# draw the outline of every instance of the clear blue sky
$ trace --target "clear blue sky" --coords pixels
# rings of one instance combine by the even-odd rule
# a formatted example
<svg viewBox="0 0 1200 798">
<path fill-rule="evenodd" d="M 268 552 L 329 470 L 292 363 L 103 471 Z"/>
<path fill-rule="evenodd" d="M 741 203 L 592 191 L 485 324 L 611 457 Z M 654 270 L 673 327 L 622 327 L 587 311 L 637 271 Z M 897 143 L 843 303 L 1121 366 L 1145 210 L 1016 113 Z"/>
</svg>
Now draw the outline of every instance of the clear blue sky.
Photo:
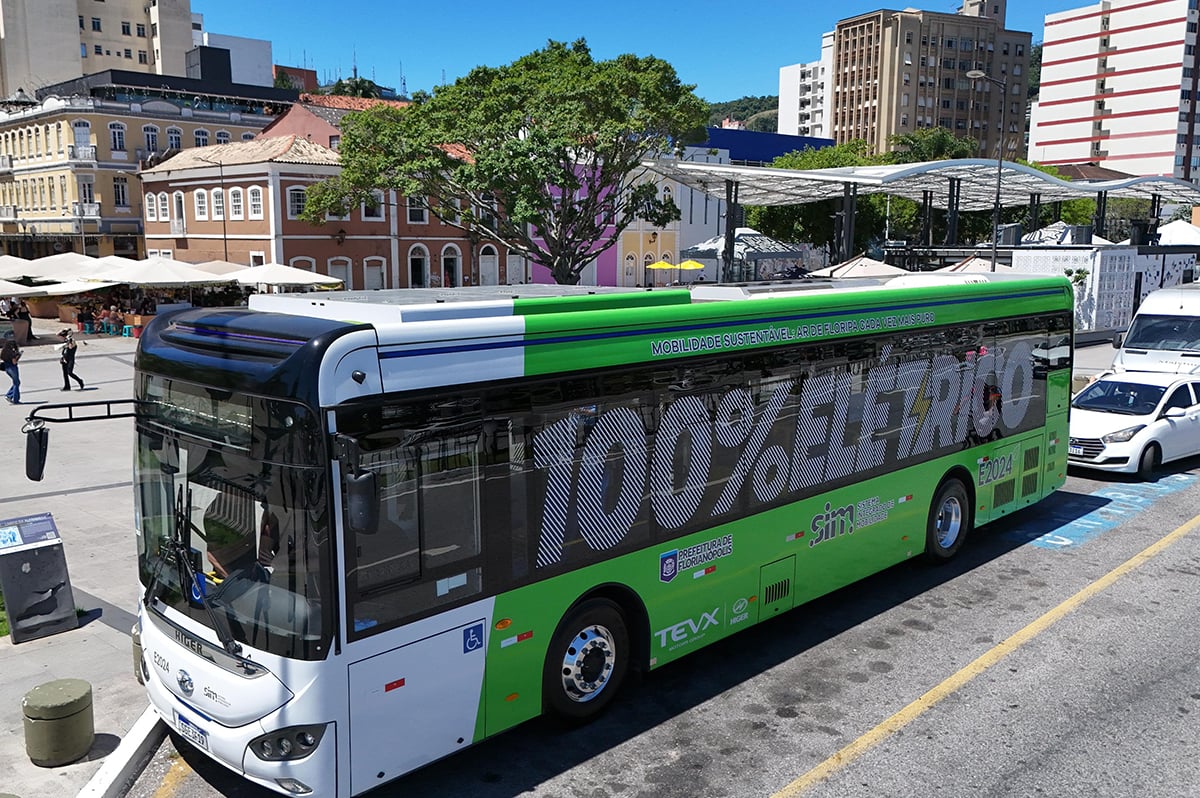
<svg viewBox="0 0 1200 798">
<path fill-rule="evenodd" d="M 688 3 L 630 2 L 626 0 L 471 0 L 420 2 L 405 0 L 192 0 L 192 11 L 203 14 L 209 32 L 271 40 L 275 63 L 313 68 L 321 78 L 350 75 L 355 59 L 361 75 L 398 89 L 402 72 L 410 92 L 452 82 L 478 65 L 502 65 L 543 46 L 548 39 L 568 41 L 586 37 L 595 57 L 605 59 L 625 52 L 656 56 L 671 63 L 685 82 L 696 84 L 698 95 L 711 102 L 730 100 L 746 95 L 772 95 L 778 92 L 778 67 L 818 59 L 821 33 L 833 29 L 837 20 L 882 8 L 920 7 L 952 14 L 960 4 L 951 0 L 906 0 L 896 3 L 808 0 L 760 0 L 753 2 L 698 0 Z M 1031 31 L 1035 42 L 1041 41 L 1044 15 L 1089 4 L 1083 0 L 1008 0 L 1008 28 Z"/>
</svg>

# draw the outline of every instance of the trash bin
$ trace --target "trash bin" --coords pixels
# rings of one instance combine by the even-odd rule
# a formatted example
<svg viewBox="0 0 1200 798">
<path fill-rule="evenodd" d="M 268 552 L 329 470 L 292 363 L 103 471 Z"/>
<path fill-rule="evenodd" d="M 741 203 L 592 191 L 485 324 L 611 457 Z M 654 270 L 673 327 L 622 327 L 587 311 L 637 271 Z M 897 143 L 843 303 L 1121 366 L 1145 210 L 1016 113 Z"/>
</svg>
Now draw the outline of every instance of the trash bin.
<svg viewBox="0 0 1200 798">
<path fill-rule="evenodd" d="M 91 684 L 81 679 L 62 679 L 40 685 L 27 692 L 22 703 L 27 755 L 34 764 L 44 767 L 53 767 L 74 762 L 88 753 L 94 741 L 94 722 Z"/>
</svg>

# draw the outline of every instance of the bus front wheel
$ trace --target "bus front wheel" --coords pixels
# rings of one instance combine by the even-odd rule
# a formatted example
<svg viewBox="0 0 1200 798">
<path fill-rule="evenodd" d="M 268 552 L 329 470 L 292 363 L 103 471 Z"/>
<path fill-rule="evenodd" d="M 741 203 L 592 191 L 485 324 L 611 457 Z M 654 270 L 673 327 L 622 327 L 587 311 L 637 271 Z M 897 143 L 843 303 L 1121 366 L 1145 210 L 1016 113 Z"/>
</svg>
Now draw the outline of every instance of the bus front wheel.
<svg viewBox="0 0 1200 798">
<path fill-rule="evenodd" d="M 967 491 L 962 482 L 955 478 L 947 479 L 940 487 L 930 507 L 927 525 L 926 557 L 936 563 L 946 562 L 953 558 L 964 542 L 971 528 L 972 520 L 971 505 Z"/>
<path fill-rule="evenodd" d="M 544 705 L 549 712 L 561 719 L 570 722 L 581 722 L 589 720 L 601 712 L 615 696 L 627 671 L 630 658 L 629 634 L 620 608 L 608 599 L 590 599 L 577 607 L 563 620 L 555 634 L 547 654 L 543 685 Z"/>
</svg>

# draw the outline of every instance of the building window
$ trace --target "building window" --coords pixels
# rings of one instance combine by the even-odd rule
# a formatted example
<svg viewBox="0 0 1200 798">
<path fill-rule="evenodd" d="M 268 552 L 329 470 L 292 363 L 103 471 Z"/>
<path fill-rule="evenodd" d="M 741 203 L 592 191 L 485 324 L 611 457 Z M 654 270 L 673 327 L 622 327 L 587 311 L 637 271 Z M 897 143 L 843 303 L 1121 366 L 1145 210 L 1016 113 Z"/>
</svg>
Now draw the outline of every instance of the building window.
<svg viewBox="0 0 1200 798">
<path fill-rule="evenodd" d="M 384 201 L 383 192 L 378 190 L 371 191 L 371 199 L 364 203 L 362 207 L 362 218 L 365 220 L 382 220 L 385 218 L 384 209 Z"/>
<path fill-rule="evenodd" d="M 263 196 L 262 189 L 258 187 L 252 187 L 248 190 L 249 210 L 249 219 L 263 219 Z"/>
<path fill-rule="evenodd" d="M 143 50 L 138 50 L 138 64 L 148 64 L 148 56 L 147 51 Z"/>
<path fill-rule="evenodd" d="M 127 59 L 132 59 L 132 49 L 126 48 L 123 52 L 124 57 Z"/>
<path fill-rule="evenodd" d="M 136 35 L 139 37 L 146 38 L 146 28 L 145 24 L 138 23 L 140 24 L 136 24 L 135 29 Z"/>
<path fill-rule="evenodd" d="M 176 150 L 182 149 L 182 129 L 172 127 L 167 129 L 167 145 L 169 149 Z"/>
<path fill-rule="evenodd" d="M 203 189 L 197 189 L 194 193 L 194 212 L 196 220 L 208 220 L 208 198 L 207 191 Z"/>
<path fill-rule="evenodd" d="M 428 253 L 424 247 L 420 245 L 416 245 L 410 251 L 408 258 L 410 274 L 409 279 L 409 286 L 414 288 L 421 287 L 426 287 L 427 279 Z"/>
<path fill-rule="evenodd" d="M 81 31 L 86 29 L 85 26 L 85 19 L 83 15 L 79 15 L 78 19 L 79 23 L 79 28 Z"/>
<path fill-rule="evenodd" d="M 420 196 L 410 196 L 408 199 L 408 210 L 407 215 L 409 224 L 424 224 L 428 222 L 428 209 L 426 203 L 425 198 Z"/>
<path fill-rule="evenodd" d="M 224 220 L 225 216 L 225 201 L 223 189 L 217 188 L 212 190 L 211 194 L 212 198 L 212 218 L 215 220 Z"/>
<path fill-rule="evenodd" d="M 94 47 L 94 51 L 95 55 L 103 55 L 104 53 L 103 46 L 97 43 Z"/>
<path fill-rule="evenodd" d="M 287 190 L 287 200 L 288 218 L 293 219 L 299 218 L 304 210 L 306 199 L 306 192 L 304 188 L 294 187 Z"/>
<path fill-rule="evenodd" d="M 87 58 L 88 56 L 87 46 L 86 43 L 80 43 L 80 54 L 81 58 Z"/>
<path fill-rule="evenodd" d="M 125 151 L 125 125 L 114 122 L 109 124 L 111 148 L 114 151 Z"/>
<path fill-rule="evenodd" d="M 159 213 L 159 221 L 170 221 L 169 202 L 169 198 L 167 192 L 163 192 L 158 195 Z"/>
<path fill-rule="evenodd" d="M 196 147 L 203 147 L 208 146 L 209 138 L 209 134 L 207 130 L 201 129 L 197 129 L 194 133 L 194 143 Z"/>
<path fill-rule="evenodd" d="M 329 141 L 329 148 L 335 151 L 338 151 L 340 146 L 340 135 L 331 135 Z"/>
<path fill-rule="evenodd" d="M 159 144 L 158 136 L 159 131 L 156 126 L 148 125 L 143 127 L 144 140 L 146 150 L 150 153 L 158 152 Z"/>
<path fill-rule="evenodd" d="M 247 131 L 242 133 L 241 138 L 242 141 L 252 141 L 255 137 L 255 133 Z"/>
<path fill-rule="evenodd" d="M 226 144 L 230 143 L 231 137 L 229 132 L 221 130 L 216 133 L 215 140 L 217 144 Z"/>
<path fill-rule="evenodd" d="M 132 27 L 130 21 L 121 21 L 121 31 L 122 35 L 127 36 L 132 36 Z"/>
<path fill-rule="evenodd" d="M 115 206 L 119 208 L 129 208 L 128 186 L 127 178 L 123 177 L 115 177 L 113 181 L 113 198 Z"/>
<path fill-rule="evenodd" d="M 152 193 L 146 196 L 145 213 L 147 221 L 157 221 L 157 204 L 155 196 Z"/>
<path fill-rule="evenodd" d="M 102 32 L 101 18 L 92 17 L 91 20 L 91 28 L 93 32 Z"/>
<path fill-rule="evenodd" d="M 229 192 L 230 214 L 229 218 L 233 220 L 241 220 L 244 218 L 243 211 L 243 190 L 240 188 L 232 188 Z"/>
</svg>

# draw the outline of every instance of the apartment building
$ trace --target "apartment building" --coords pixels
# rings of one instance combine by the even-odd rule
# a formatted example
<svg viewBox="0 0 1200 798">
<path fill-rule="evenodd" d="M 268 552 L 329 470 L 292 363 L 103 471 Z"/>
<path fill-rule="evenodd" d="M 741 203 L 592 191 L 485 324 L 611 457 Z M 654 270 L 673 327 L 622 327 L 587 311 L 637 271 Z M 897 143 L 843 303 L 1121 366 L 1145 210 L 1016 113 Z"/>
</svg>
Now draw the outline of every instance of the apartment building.
<svg viewBox="0 0 1200 798">
<path fill-rule="evenodd" d="M 1092 163 L 1125 173 L 1146 176 L 1174 176 L 1200 185 L 1200 137 L 1197 132 L 1197 100 L 1200 93 L 1200 55 L 1197 51 L 1197 29 L 1200 18 L 1197 0 L 1107 0 L 1045 16 L 1040 97 L 1031 110 L 1030 158 L 1046 164 Z"/>
<path fill-rule="evenodd" d="M 133 71 L 159 75 L 185 75 L 185 53 L 192 48 L 190 0 L 0 0 L 0 97 L 9 97 L 21 89 L 28 93 L 84 75 L 111 70 Z"/>
<path fill-rule="evenodd" d="M 779 100 L 777 132 L 781 134 L 817 137 L 825 137 L 828 132 L 827 112 L 830 106 L 829 73 L 832 67 L 834 33 L 828 32 L 822 35 L 821 58 L 817 61 L 781 67 L 779 79 Z"/>
<path fill-rule="evenodd" d="M 138 174 L 140 165 L 172 151 L 255 138 L 296 93 L 274 88 L 205 85 L 203 81 L 112 71 L 44 89 L 45 96 L 32 104 L 0 108 L 0 251 L 29 259 L 72 250 L 96 256 L 112 254 L 142 258 L 142 191 Z"/>
<path fill-rule="evenodd" d="M 892 136 L 938 126 L 980 142 L 980 156 L 1011 159 L 1025 156 L 1026 85 L 1032 34 L 1005 29 L 1005 0 L 970 0 L 955 14 L 916 10 L 880 10 L 840 20 L 832 33 L 832 49 L 827 75 L 823 134 L 841 144 L 856 139 L 866 140 L 873 152 L 887 152 Z M 983 70 L 992 80 L 967 78 L 968 71 Z"/>
</svg>

